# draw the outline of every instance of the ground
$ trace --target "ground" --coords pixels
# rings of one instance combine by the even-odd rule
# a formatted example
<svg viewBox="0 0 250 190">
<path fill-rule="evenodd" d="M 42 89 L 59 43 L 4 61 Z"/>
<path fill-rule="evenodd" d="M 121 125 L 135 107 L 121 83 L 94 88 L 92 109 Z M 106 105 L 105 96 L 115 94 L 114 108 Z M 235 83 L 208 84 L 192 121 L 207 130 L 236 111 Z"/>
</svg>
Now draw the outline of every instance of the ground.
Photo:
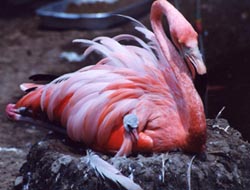
<svg viewBox="0 0 250 190">
<path fill-rule="evenodd" d="M 143 154 L 135 154 L 128 157 L 114 157 L 111 155 L 104 155 L 100 153 L 86 153 L 85 149 L 66 138 L 61 136 L 51 134 L 45 139 L 39 142 L 32 147 L 27 157 L 27 161 L 22 167 L 19 175 L 16 181 L 16 189 L 21 190 L 25 188 L 31 190 L 41 190 L 45 189 L 52 190 L 56 189 L 65 190 L 71 189 L 72 190 L 98 190 L 107 189 L 111 190 L 124 189 L 122 184 L 118 185 L 107 178 L 121 172 L 121 174 L 127 176 L 140 186 L 144 190 L 155 190 L 166 189 L 170 190 L 181 189 L 199 190 L 214 189 L 221 190 L 225 189 L 236 190 L 243 190 L 248 188 L 250 184 L 249 175 L 250 177 L 250 167 L 248 163 L 250 159 L 249 150 L 250 152 L 250 144 L 243 141 L 239 132 L 230 127 L 227 121 L 222 118 L 217 120 L 207 120 L 208 128 L 208 137 L 206 145 L 206 151 L 200 154 L 195 155 L 184 153 L 178 150 L 165 153 Z M 106 178 L 99 172 L 97 165 L 93 166 L 93 163 L 98 163 L 94 160 L 101 162 L 94 154 L 105 160 L 118 170 L 108 174 Z M 134 186 L 127 189 L 139 190 L 138 186 Z M 108 172 L 113 170 L 108 167 Z M 104 164 L 100 164 L 102 169 Z M 126 186 L 130 183 L 126 181 Z"/>
<path fill-rule="evenodd" d="M 78 31 L 74 30 L 64 31 L 52 31 L 39 28 L 39 19 L 31 12 L 25 13 L 20 10 L 15 10 L 15 14 L 10 14 L 12 10 L 6 9 L 0 13 L 6 13 L 0 20 L 0 79 L 1 83 L 0 100 L 0 170 L 2 175 L 0 177 L 0 189 L 12 189 L 14 180 L 19 174 L 19 170 L 24 162 L 31 146 L 45 137 L 48 131 L 37 128 L 33 126 L 23 124 L 18 124 L 8 120 L 5 115 L 5 107 L 7 103 L 14 102 L 23 95 L 18 85 L 23 82 L 27 82 L 30 75 L 40 73 L 61 74 L 67 72 L 73 71 L 83 66 L 83 63 L 69 63 L 58 58 L 63 51 L 74 51 L 81 52 L 82 49 L 71 43 L 73 39 L 80 38 L 91 38 L 101 35 L 106 35 L 111 36 L 121 33 L 129 33 L 132 29 L 127 25 L 109 30 L 95 31 Z M 214 117 L 222 106 L 227 105 L 224 116 L 228 119 L 231 126 L 238 129 L 242 132 L 244 139 L 250 139 L 249 124 L 250 123 L 248 115 L 249 111 L 249 83 L 248 70 L 246 66 L 249 59 L 249 38 L 246 37 L 250 30 L 248 25 L 250 14 L 247 8 L 249 5 L 249 1 L 242 1 L 241 7 L 237 2 L 232 0 L 223 5 L 223 1 L 216 1 L 216 4 L 208 1 L 202 4 L 202 9 L 204 13 L 204 27 L 206 34 L 204 38 L 204 42 L 208 67 L 210 72 L 209 80 L 210 84 L 208 107 L 210 117 Z M 33 11 L 35 7 L 32 7 L 23 11 Z M 181 8 L 185 11 L 183 7 L 184 3 L 180 3 Z M 147 16 L 141 20 L 145 21 L 149 18 Z M 220 7 L 223 7 L 223 13 Z"/>
</svg>

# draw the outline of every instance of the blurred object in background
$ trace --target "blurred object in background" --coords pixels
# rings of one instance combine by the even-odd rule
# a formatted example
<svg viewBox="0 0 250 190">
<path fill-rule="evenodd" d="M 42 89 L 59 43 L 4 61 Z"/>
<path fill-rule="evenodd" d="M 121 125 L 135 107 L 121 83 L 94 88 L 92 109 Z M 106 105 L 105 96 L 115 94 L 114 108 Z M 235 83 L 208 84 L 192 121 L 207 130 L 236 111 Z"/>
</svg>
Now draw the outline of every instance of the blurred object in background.
<svg viewBox="0 0 250 190">
<path fill-rule="evenodd" d="M 108 3 L 109 4 L 114 3 L 122 0 L 66 0 L 68 1 L 78 5 L 89 3 L 93 4 L 98 3 Z"/>
<path fill-rule="evenodd" d="M 66 51 L 62 52 L 60 55 L 60 58 L 65 60 L 69 62 L 79 62 L 83 61 L 85 57 L 81 54 L 77 54 L 76 52 L 64 52 Z"/>
<path fill-rule="evenodd" d="M 124 23 L 129 20 L 115 15 L 120 14 L 130 16 L 134 18 L 138 18 L 148 13 L 150 9 L 153 0 L 142 0 L 138 1 L 130 0 L 108 0 L 102 1 L 84 0 L 69 0 L 67 1 L 62 1 L 49 4 L 38 9 L 36 13 L 40 18 L 40 22 L 41 26 L 46 28 L 53 29 L 86 29 L 93 30 L 110 28 Z"/>
</svg>

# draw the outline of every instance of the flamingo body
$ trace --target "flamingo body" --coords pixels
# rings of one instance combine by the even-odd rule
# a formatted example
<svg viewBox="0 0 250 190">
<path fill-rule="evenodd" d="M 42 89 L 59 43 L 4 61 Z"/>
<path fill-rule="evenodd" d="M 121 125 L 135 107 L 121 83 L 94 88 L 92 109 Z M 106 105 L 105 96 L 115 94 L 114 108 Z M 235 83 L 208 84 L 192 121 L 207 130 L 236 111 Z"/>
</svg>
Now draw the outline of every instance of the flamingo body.
<svg viewBox="0 0 250 190">
<path fill-rule="evenodd" d="M 75 72 L 64 75 L 45 85 L 27 84 L 22 85 L 22 89 L 33 89 L 15 104 L 10 104 L 5 108 L 9 117 L 18 120 L 25 118 L 41 119 L 44 115 L 50 122 L 61 125 L 66 128 L 68 136 L 75 141 L 81 142 L 94 149 L 104 152 L 113 152 L 119 155 L 127 155 L 133 152 L 160 152 L 180 148 L 185 151 L 198 152 L 203 151 L 206 139 L 206 126 L 203 106 L 199 96 L 195 89 L 188 69 L 182 58 L 167 39 L 163 38 L 166 44 L 160 42 L 156 32 L 154 34 L 139 23 L 137 30 L 144 33 L 149 40 L 149 44 L 132 35 L 120 35 L 113 38 L 99 37 L 93 40 L 75 40 L 90 46 L 85 52 L 86 56 L 93 51 L 101 52 L 104 57 L 95 65 L 85 67 Z M 129 114 L 135 115 L 137 120 L 133 129 L 125 128 L 124 117 Z M 162 0 L 157 0 L 153 6 L 151 13 L 154 16 L 158 6 L 168 8 L 169 4 Z M 138 42 L 141 46 L 125 45 L 121 44 L 120 40 L 133 40 Z M 171 25 L 172 21 L 168 20 L 171 27 L 177 30 L 179 26 Z M 157 30 L 158 23 L 152 21 L 152 26 Z M 184 17 L 180 17 L 180 23 L 184 22 Z M 23 107 L 26 111 L 24 115 L 22 111 Z"/>
</svg>

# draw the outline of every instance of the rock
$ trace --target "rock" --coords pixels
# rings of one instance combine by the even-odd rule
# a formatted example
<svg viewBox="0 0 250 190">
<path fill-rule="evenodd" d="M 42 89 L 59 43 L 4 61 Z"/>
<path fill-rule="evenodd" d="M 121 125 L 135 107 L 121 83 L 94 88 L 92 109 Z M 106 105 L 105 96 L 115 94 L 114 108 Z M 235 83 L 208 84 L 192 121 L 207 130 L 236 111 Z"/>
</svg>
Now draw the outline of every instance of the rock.
<svg viewBox="0 0 250 190">
<path fill-rule="evenodd" d="M 191 190 L 215 189 L 219 190 L 224 189 L 236 190 L 249 188 L 250 182 L 250 167 L 249 163 L 250 159 L 250 144 L 242 140 L 240 133 L 229 126 L 226 120 L 221 119 L 217 120 L 207 120 L 208 128 L 208 133 L 207 148 L 205 152 L 199 155 L 193 155 L 185 154 L 180 151 L 172 151 L 167 153 L 163 153 L 146 155 L 133 155 L 127 158 L 123 157 L 115 158 L 109 155 L 104 155 L 97 153 L 101 158 L 105 160 L 131 179 L 145 190 L 176 189 L 193 189 Z M 59 136 L 49 136 L 47 139 L 36 144 L 32 147 L 27 157 L 27 161 L 20 170 L 20 176 L 17 178 L 23 177 L 18 184 L 17 189 L 42 190 L 46 189 L 50 190 L 64 190 L 68 189 L 77 190 L 101 190 L 105 189 L 112 190 L 123 189 L 110 180 L 102 178 L 90 165 L 87 161 L 85 149 L 79 145 L 58 137 Z"/>
</svg>

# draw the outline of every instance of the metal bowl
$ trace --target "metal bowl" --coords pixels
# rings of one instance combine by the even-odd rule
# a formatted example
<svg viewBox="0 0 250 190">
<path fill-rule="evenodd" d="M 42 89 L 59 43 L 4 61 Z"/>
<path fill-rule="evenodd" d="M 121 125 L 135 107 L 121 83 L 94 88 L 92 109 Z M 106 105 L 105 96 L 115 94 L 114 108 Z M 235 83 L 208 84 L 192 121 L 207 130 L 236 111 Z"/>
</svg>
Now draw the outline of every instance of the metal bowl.
<svg viewBox="0 0 250 190">
<path fill-rule="evenodd" d="M 40 17 L 40 22 L 41 26 L 52 29 L 85 29 L 92 30 L 105 29 L 110 28 L 124 23 L 129 20 L 119 16 L 115 14 L 120 14 L 130 16 L 134 18 L 138 18 L 143 15 L 149 12 L 153 0 L 140 0 L 142 1 L 137 1 L 124 7 L 120 7 L 112 12 L 88 13 L 80 13 L 82 14 L 74 13 L 69 13 L 65 12 L 67 9 L 68 4 L 66 1 L 56 2 L 42 7 L 36 10 L 36 14 Z"/>
</svg>

